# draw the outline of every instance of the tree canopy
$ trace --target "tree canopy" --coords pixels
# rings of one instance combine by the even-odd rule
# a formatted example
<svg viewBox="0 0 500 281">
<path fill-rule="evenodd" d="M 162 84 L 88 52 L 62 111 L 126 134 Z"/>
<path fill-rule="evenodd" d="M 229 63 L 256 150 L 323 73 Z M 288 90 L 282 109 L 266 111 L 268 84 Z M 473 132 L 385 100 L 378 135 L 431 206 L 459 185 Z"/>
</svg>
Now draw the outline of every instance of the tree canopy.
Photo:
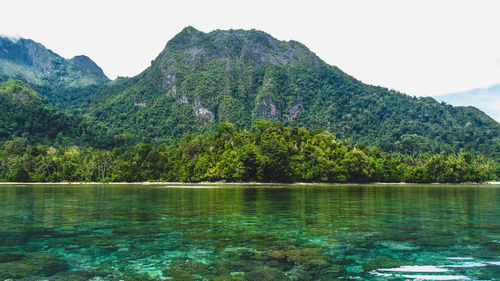
<svg viewBox="0 0 500 281">
<path fill-rule="evenodd" d="M 5 141 L 0 151 L 0 181 L 92 181 L 105 182 L 126 181 L 130 182 L 151 181 L 173 181 L 186 182 L 219 181 L 300 182 L 415 182 L 419 183 L 434 182 L 477 182 L 498 179 L 500 169 L 494 161 L 466 152 L 451 154 L 441 153 L 437 154 L 425 153 L 417 156 L 402 154 L 392 155 L 361 143 L 353 144 L 348 140 L 340 140 L 330 133 L 323 130 L 310 131 L 304 128 L 285 126 L 279 122 L 262 121 L 254 124 L 249 130 L 236 128 L 233 124 L 225 122 L 218 126 L 216 132 L 197 135 L 188 134 L 170 145 L 153 145 L 140 143 L 129 147 L 106 150 L 89 147 L 81 148 L 75 146 L 64 149 L 43 145 L 30 146 L 13 141 Z"/>
</svg>

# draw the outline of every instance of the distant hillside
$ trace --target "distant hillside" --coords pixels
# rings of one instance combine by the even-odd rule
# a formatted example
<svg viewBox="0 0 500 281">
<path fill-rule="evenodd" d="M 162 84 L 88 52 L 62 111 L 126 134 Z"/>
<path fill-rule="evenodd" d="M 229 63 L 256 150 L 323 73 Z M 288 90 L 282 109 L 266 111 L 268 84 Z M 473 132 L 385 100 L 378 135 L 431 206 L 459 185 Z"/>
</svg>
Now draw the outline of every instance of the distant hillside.
<svg viewBox="0 0 500 281">
<path fill-rule="evenodd" d="M 450 104 L 457 106 L 473 106 L 478 108 L 490 116 L 498 122 L 500 122 L 500 83 L 499 85 L 495 85 L 488 88 L 480 88 L 462 92 L 443 95 L 438 96 L 434 97 L 439 101 L 443 101 Z"/>
<path fill-rule="evenodd" d="M 41 44 L 29 39 L 13 39 L 4 37 L 0 37 L 0 81 L 5 81 L 9 79 L 16 79 L 24 81 L 36 90 L 48 98 L 50 103 L 61 105 L 65 105 L 76 99 L 81 95 L 89 92 L 90 88 L 92 93 L 99 89 L 101 85 L 109 81 L 99 66 L 98 66 L 89 58 L 85 56 L 77 56 L 70 60 L 66 59 L 47 49 Z"/>
<path fill-rule="evenodd" d="M 99 130 L 91 126 L 83 119 L 77 116 L 72 116 L 60 111 L 48 104 L 46 98 L 37 93 L 22 81 L 10 80 L 0 84 L 0 142 L 7 140 L 16 140 L 24 143 L 36 145 L 44 144 L 62 146 L 75 145 L 86 145 L 101 146 L 108 141 L 104 135 L 99 133 Z"/>
<path fill-rule="evenodd" d="M 328 130 L 340 138 L 350 138 L 354 141 L 378 146 L 387 151 L 410 153 L 466 150 L 484 153 L 498 159 L 500 152 L 500 125 L 485 114 L 474 108 L 466 108 L 444 105 L 431 98 L 417 98 L 383 88 L 367 85 L 346 74 L 336 67 L 328 65 L 303 45 L 294 41 L 279 41 L 262 31 L 250 30 L 218 30 L 208 33 L 201 32 L 191 27 L 187 27 L 166 44 L 165 48 L 146 70 L 137 76 L 116 84 L 102 92 L 85 113 L 95 121 L 107 127 L 113 134 L 143 142 L 163 142 L 172 140 L 187 132 L 201 132 L 214 129 L 220 122 L 227 121 L 247 127 L 253 122 L 262 118 L 305 127 L 311 129 L 320 128 Z"/>
</svg>

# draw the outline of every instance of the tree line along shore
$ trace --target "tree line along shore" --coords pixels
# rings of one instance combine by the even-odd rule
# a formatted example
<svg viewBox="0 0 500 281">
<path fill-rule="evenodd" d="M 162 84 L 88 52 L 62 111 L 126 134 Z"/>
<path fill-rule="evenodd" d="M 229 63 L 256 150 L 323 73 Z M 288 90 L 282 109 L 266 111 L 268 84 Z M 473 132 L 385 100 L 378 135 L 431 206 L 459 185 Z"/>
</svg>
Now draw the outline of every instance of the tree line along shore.
<svg viewBox="0 0 500 281">
<path fill-rule="evenodd" d="M 271 182 L 291 183 L 298 182 L 311 183 L 369 183 L 373 182 L 390 183 L 451 183 L 499 181 L 500 169 L 498 163 L 481 155 L 475 155 L 468 152 L 461 152 L 453 154 L 442 153 L 425 153 L 414 155 L 386 153 L 375 147 L 368 146 L 362 143 L 353 144 L 349 139 L 339 140 L 332 134 L 323 130 L 309 130 L 299 127 L 288 127 L 278 122 L 263 121 L 255 124 L 249 129 L 237 128 L 231 123 L 222 123 L 215 132 L 196 135 L 188 134 L 168 145 L 164 144 L 154 145 L 142 143 L 127 147 L 115 148 L 110 150 L 75 146 L 60 148 L 44 145 L 27 145 L 17 141 L 5 141 L 0 147 L 0 181 L 7 182 Z"/>
</svg>

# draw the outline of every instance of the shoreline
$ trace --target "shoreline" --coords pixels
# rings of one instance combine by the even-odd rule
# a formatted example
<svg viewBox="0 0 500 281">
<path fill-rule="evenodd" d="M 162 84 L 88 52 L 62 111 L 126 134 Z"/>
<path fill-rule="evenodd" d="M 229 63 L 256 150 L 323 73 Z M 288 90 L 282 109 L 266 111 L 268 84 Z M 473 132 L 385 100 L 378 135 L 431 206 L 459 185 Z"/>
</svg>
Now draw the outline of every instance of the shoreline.
<svg viewBox="0 0 500 281">
<path fill-rule="evenodd" d="M 476 182 L 452 183 L 406 183 L 408 182 L 392 183 L 377 182 L 369 183 L 310 183 L 306 182 L 286 183 L 277 183 L 255 182 L 183 182 L 0 182 L 0 186 L 3 185 L 145 185 L 143 186 L 152 185 L 177 185 L 181 186 L 186 185 L 201 185 L 242 185 L 275 185 L 273 186 L 282 185 L 342 185 L 415 185 L 451 185 L 449 184 L 458 185 L 500 185 L 500 182 L 489 181 L 491 182 L 484 182 L 480 183 Z"/>
</svg>

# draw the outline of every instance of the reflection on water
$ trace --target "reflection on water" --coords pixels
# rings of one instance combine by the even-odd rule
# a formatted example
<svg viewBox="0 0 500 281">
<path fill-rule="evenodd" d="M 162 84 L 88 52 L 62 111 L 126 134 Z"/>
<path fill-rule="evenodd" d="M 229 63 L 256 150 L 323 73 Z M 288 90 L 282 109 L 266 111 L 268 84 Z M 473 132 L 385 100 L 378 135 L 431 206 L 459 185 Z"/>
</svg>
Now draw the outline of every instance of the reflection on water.
<svg viewBox="0 0 500 281">
<path fill-rule="evenodd" d="M 298 186 L 227 186 L 216 188 L 178 188 L 174 186 L 102 185 L 45 185 L 41 186 L 0 186 L 0 279 L 19 279 L 31 277 L 53 280 L 145 280 L 171 279 L 178 280 L 329 280 L 340 279 L 401 280 L 499 280 L 500 271 L 500 186 L 405 185 L 371 186 L 366 185 Z"/>
</svg>

